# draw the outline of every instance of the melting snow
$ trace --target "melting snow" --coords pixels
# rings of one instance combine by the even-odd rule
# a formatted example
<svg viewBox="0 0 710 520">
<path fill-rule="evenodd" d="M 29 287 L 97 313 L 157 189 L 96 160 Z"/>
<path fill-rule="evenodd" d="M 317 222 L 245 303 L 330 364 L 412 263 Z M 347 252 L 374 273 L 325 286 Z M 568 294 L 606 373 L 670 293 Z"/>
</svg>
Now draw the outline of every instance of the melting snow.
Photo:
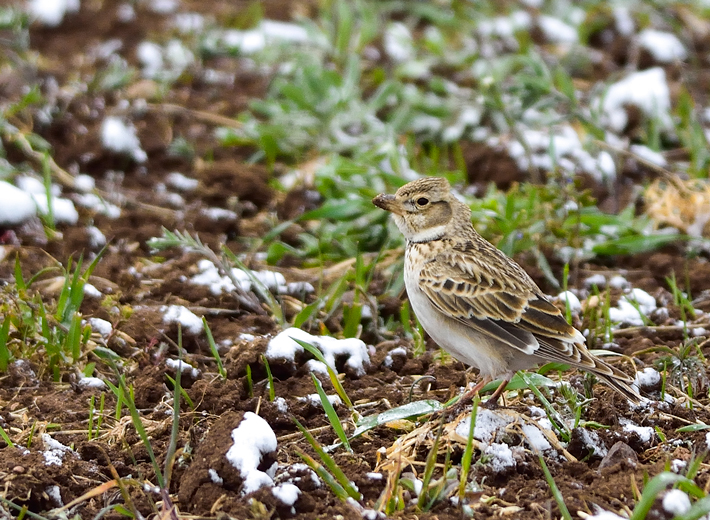
<svg viewBox="0 0 710 520">
<path fill-rule="evenodd" d="M 301 492 L 299 488 L 293 484 L 289 483 L 284 483 L 279 485 L 272 488 L 272 494 L 284 504 L 287 506 L 293 506 L 298 498 Z"/>
<path fill-rule="evenodd" d="M 163 306 L 159 309 L 164 313 L 163 318 L 163 322 L 167 324 L 173 323 L 177 323 L 181 324 L 182 328 L 194 335 L 198 334 L 202 331 L 203 327 L 201 319 L 184 306 L 178 305 L 172 305 L 168 306 Z"/>
<path fill-rule="evenodd" d="M 557 296 L 557 299 L 562 302 L 569 306 L 570 311 L 573 313 L 579 313 L 581 310 L 581 303 L 579 299 L 575 294 L 570 291 L 564 291 Z"/>
<path fill-rule="evenodd" d="M 200 374 L 200 370 L 194 367 L 188 363 L 182 360 L 170 359 L 166 359 L 166 366 L 176 371 L 179 369 L 182 373 L 190 372 L 193 379 L 197 378 Z"/>
<path fill-rule="evenodd" d="M 268 360 L 285 360 L 293 362 L 297 353 L 303 352 L 304 348 L 293 339 L 294 338 L 312 345 L 321 351 L 327 363 L 334 369 L 336 356 L 347 355 L 346 365 L 354 370 L 357 375 L 364 375 L 366 366 L 370 361 L 367 347 L 364 342 L 356 338 L 338 339 L 326 336 L 314 336 L 300 329 L 292 327 L 283 331 L 270 340 L 265 354 Z"/>
<path fill-rule="evenodd" d="M 492 470 L 497 473 L 503 472 L 508 468 L 516 465 L 512 450 L 508 445 L 500 443 L 492 443 L 483 450 L 483 454 L 492 457 L 488 463 Z"/>
<path fill-rule="evenodd" d="M 642 48 L 646 49 L 657 62 L 662 63 L 669 63 L 678 60 L 684 60 L 687 56 L 687 51 L 679 39 L 672 33 L 650 29 L 643 29 L 637 36 L 639 44 Z"/>
<path fill-rule="evenodd" d="M 690 500 L 687 494 L 679 489 L 672 489 L 667 491 L 662 501 L 662 506 L 665 511 L 673 515 L 684 515 L 690 510 L 691 506 Z"/>
<path fill-rule="evenodd" d="M 104 148 L 119 153 L 124 153 L 130 156 L 137 162 L 145 162 L 147 159 L 147 153 L 141 149 L 140 142 L 136 134 L 136 130 L 132 123 L 127 123 L 117 117 L 109 116 L 104 119 L 101 128 L 101 140 Z"/>
<path fill-rule="evenodd" d="M 650 388 L 654 387 L 660 383 L 661 377 L 660 373 L 651 367 L 646 367 L 642 370 L 636 372 L 634 383 L 637 387 L 642 388 Z"/>
<path fill-rule="evenodd" d="M 619 323 L 627 323 L 633 325 L 640 326 L 644 325 L 643 317 L 648 315 L 657 309 L 655 298 L 644 291 L 635 287 L 629 294 L 622 296 L 617 305 L 617 307 L 609 308 L 609 317 L 611 321 Z"/>
<path fill-rule="evenodd" d="M 620 423 L 623 427 L 623 430 L 629 432 L 637 434 L 641 442 L 646 443 L 650 442 L 655 433 L 654 427 L 647 427 L 639 426 L 633 423 L 629 420 L 625 418 L 620 418 Z"/>
<path fill-rule="evenodd" d="M 498 432 L 503 430 L 509 424 L 514 421 L 510 417 L 502 415 L 490 410 L 483 408 L 479 408 L 476 418 L 476 422 L 474 432 L 474 437 L 484 442 L 489 442 L 493 440 Z M 458 423 L 456 433 L 464 438 L 468 438 L 470 426 L 470 415 Z"/>
<path fill-rule="evenodd" d="M 58 26 L 62 21 L 66 13 L 70 13 L 77 12 L 80 7 L 80 0 L 30 0 L 28 7 L 30 16 L 37 20 L 44 25 L 52 27 Z"/>
<path fill-rule="evenodd" d="M 32 196 L 19 188 L 5 181 L 0 181 L 0 226 L 10 226 L 21 223 L 37 214 L 37 208 Z"/>
<path fill-rule="evenodd" d="M 61 466 L 65 454 L 70 453 L 78 458 L 78 454 L 68 447 L 62 444 L 58 441 L 54 439 L 47 433 L 43 433 L 41 437 L 45 450 L 42 452 L 46 465 L 57 465 Z"/>
<path fill-rule="evenodd" d="M 216 470 L 215 470 L 211 468 L 208 471 L 208 473 L 212 482 L 219 485 L 223 485 L 223 480 L 219 475 Z"/>
<path fill-rule="evenodd" d="M 670 94 L 664 69 L 657 67 L 642 71 L 631 73 L 625 78 L 609 86 L 603 98 L 601 107 L 609 127 L 616 132 L 621 132 L 628 123 L 628 115 L 623 105 L 633 105 L 640 109 L 643 114 L 650 118 L 657 118 L 662 128 L 672 128 L 672 121 L 670 115 Z"/>
<path fill-rule="evenodd" d="M 95 377 L 83 377 L 78 381 L 78 385 L 83 388 L 87 388 L 106 389 L 107 387 L 104 381 L 99 378 Z"/>
<path fill-rule="evenodd" d="M 304 397 L 299 397 L 298 400 L 303 402 L 307 402 L 314 406 L 318 407 L 322 407 L 322 402 L 319 393 L 308 394 L 308 395 Z M 334 406 L 342 404 L 341 398 L 337 395 L 328 395 L 327 397 L 329 402 Z"/>
<path fill-rule="evenodd" d="M 264 455 L 275 452 L 277 448 L 277 441 L 274 432 L 265 420 L 252 412 L 246 412 L 238 427 L 233 430 L 231 436 L 234 443 L 226 453 L 226 458 L 239 472 L 244 481 L 243 490 L 244 495 L 257 490 L 263 486 L 273 486 L 273 477 L 277 468 L 278 464 L 274 463 L 268 470 L 262 471 L 258 469 Z"/>
</svg>

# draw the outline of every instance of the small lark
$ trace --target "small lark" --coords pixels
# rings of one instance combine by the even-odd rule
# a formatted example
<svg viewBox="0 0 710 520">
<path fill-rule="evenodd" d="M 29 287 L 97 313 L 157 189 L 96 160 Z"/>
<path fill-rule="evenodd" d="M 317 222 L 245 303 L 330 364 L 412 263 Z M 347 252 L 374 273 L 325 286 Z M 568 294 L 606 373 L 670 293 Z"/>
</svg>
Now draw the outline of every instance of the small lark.
<svg viewBox="0 0 710 520">
<path fill-rule="evenodd" d="M 407 240 L 404 278 L 409 300 L 421 324 L 435 342 L 459 360 L 479 369 L 482 380 L 469 394 L 475 393 L 491 380 L 504 379 L 491 399 L 493 405 L 515 372 L 546 362 L 560 362 L 593 373 L 635 404 L 643 399 L 630 385 L 632 378 L 589 353 L 583 335 L 568 323 L 557 308 L 549 302 L 535 283 L 520 266 L 479 235 L 471 225 L 471 209 L 452 195 L 447 179 L 431 177 L 419 179 L 403 186 L 394 195 L 380 194 L 372 200 L 375 205 L 392 213 L 396 224 Z"/>
</svg>

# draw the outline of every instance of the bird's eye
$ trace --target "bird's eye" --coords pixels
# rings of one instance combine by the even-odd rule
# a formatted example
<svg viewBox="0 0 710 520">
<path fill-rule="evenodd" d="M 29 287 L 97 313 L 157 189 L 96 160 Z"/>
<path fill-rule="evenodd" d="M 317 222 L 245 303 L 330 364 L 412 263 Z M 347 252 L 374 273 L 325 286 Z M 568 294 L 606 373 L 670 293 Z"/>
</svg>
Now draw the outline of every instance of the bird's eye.
<svg viewBox="0 0 710 520">
<path fill-rule="evenodd" d="M 426 198 L 422 197 L 418 199 L 417 199 L 416 203 L 420 206 L 426 206 L 429 202 L 430 201 Z"/>
</svg>

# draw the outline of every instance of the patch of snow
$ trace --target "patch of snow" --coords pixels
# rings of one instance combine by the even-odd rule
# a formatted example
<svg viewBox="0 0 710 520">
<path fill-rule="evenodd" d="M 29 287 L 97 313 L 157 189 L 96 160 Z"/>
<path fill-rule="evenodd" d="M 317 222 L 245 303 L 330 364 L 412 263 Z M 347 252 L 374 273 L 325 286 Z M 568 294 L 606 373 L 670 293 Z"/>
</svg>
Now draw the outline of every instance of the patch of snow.
<svg viewBox="0 0 710 520">
<path fill-rule="evenodd" d="M 621 323 L 628 323 L 632 325 L 639 326 L 644 325 L 643 317 L 652 313 L 657 307 L 655 298 L 641 289 L 634 288 L 629 294 L 622 296 L 616 307 L 609 308 L 609 319 L 614 322 Z"/>
<path fill-rule="evenodd" d="M 516 463 L 511 449 L 508 445 L 501 443 L 492 443 L 485 447 L 482 453 L 490 458 L 488 464 L 491 469 L 496 473 L 504 472 L 508 468 L 515 467 Z"/>
<path fill-rule="evenodd" d="M 318 407 L 322 407 L 322 402 L 319 393 L 308 394 L 308 395 L 304 397 L 299 397 L 298 400 L 302 402 L 307 402 L 312 405 Z M 327 395 L 328 400 L 334 407 L 342 404 L 341 398 L 337 395 Z"/>
<path fill-rule="evenodd" d="M 240 30 L 226 30 L 220 33 L 217 39 L 226 47 L 247 55 L 262 51 L 266 46 L 281 43 L 305 43 L 309 41 L 309 36 L 305 28 L 292 23 L 281 22 L 270 20 L 262 20 L 256 28 L 244 31 Z"/>
<path fill-rule="evenodd" d="M 296 295 L 306 293 L 311 293 L 315 292 L 315 288 L 308 282 L 291 282 L 283 286 L 279 286 L 279 292 L 281 293 L 282 289 L 286 289 L 282 292 L 290 295 Z M 366 306 L 362 308 L 362 318 L 366 318 L 371 317 L 371 312 L 369 307 Z M 369 316 L 366 314 L 370 312 Z"/>
<path fill-rule="evenodd" d="M 672 472 L 680 474 L 687 466 L 687 462 L 683 460 L 679 459 L 673 459 L 670 464 L 670 468 Z"/>
<path fill-rule="evenodd" d="M 208 208 L 202 208 L 201 213 L 210 219 L 216 221 L 225 220 L 236 221 L 238 216 L 236 212 L 222 208 L 214 207 Z"/>
<path fill-rule="evenodd" d="M 299 488 L 293 484 L 289 483 L 284 483 L 279 485 L 272 488 L 272 494 L 280 501 L 287 506 L 293 506 L 298 498 L 301 492 Z"/>
<path fill-rule="evenodd" d="M 605 276 L 601 273 L 597 273 L 586 278 L 583 282 L 586 287 L 591 287 L 595 285 L 600 288 L 606 286 L 607 281 Z"/>
<path fill-rule="evenodd" d="M 116 12 L 117 19 L 124 23 L 132 22 L 135 18 L 135 10 L 130 3 L 123 3 L 117 7 Z"/>
<path fill-rule="evenodd" d="M 240 333 L 239 338 L 239 339 L 247 341 L 254 341 L 255 337 L 253 334 L 245 333 Z"/>
<path fill-rule="evenodd" d="M 59 508 L 64 505 L 61 495 L 59 485 L 53 485 L 48 487 L 44 490 L 47 494 L 54 502 Z"/>
<path fill-rule="evenodd" d="M 601 102 L 601 108 L 605 118 L 605 122 L 613 131 L 621 132 L 628 123 L 628 115 L 624 107 L 626 105 L 636 106 L 645 116 L 657 119 L 662 129 L 672 128 L 672 121 L 670 115 L 670 93 L 664 69 L 660 67 L 656 67 L 647 70 L 631 73 L 623 79 L 609 86 Z"/>
<path fill-rule="evenodd" d="M 80 0 L 29 0 L 28 11 L 31 17 L 44 25 L 51 27 L 57 27 L 63 21 L 65 14 L 70 13 L 78 12 L 80 7 Z"/>
<path fill-rule="evenodd" d="M 406 350 L 402 347 L 398 347 L 388 352 L 383 362 L 383 365 L 388 368 L 392 366 L 394 361 L 393 357 L 397 357 L 401 356 L 406 358 L 407 354 Z"/>
<path fill-rule="evenodd" d="M 634 383 L 638 388 L 650 388 L 654 387 L 660 383 L 661 379 L 661 375 L 658 371 L 651 367 L 645 367 L 642 371 L 637 371 L 635 376 Z"/>
<path fill-rule="evenodd" d="M 168 14 L 172 13 L 176 11 L 179 5 L 179 0 L 152 0 L 148 3 L 151 10 L 156 13 L 161 14 Z"/>
<path fill-rule="evenodd" d="M 74 188 L 78 190 L 83 192 L 87 192 L 92 191 L 95 187 L 95 180 L 92 176 L 85 174 L 78 174 L 74 179 Z"/>
<path fill-rule="evenodd" d="M 215 469 L 209 468 L 208 470 L 208 474 L 210 478 L 211 481 L 216 484 L 221 486 L 224 482 L 222 476 L 221 478 Z"/>
<path fill-rule="evenodd" d="M 199 32 L 203 30 L 205 23 L 204 17 L 200 13 L 192 12 L 185 12 L 181 13 L 176 13 L 173 19 L 174 26 L 182 33 L 186 34 Z"/>
<path fill-rule="evenodd" d="M 10 226 L 19 224 L 37 215 L 37 207 L 32 196 L 14 185 L 4 181 L 0 181 L 0 226 Z"/>
<path fill-rule="evenodd" d="M 534 451 L 541 452 L 552 449 L 551 445 L 545 436 L 539 428 L 530 424 L 522 424 L 521 429 L 526 439 Z"/>
<path fill-rule="evenodd" d="M 166 184 L 172 187 L 181 191 L 191 191 L 197 188 L 200 182 L 196 179 L 188 177 L 183 174 L 179 172 L 172 172 L 166 176 Z"/>
<path fill-rule="evenodd" d="M 315 359 L 307 360 L 306 367 L 308 371 L 315 374 L 319 374 L 327 376 L 328 372 L 327 365 Z"/>
<path fill-rule="evenodd" d="M 73 197 L 76 203 L 83 207 L 85 207 L 93 210 L 112 219 L 118 219 L 121 215 L 121 208 L 105 201 L 97 195 L 93 193 L 85 193 L 83 194 L 75 194 Z"/>
<path fill-rule="evenodd" d="M 239 472 L 244 482 L 242 494 L 246 495 L 264 486 L 273 486 L 273 477 L 277 468 L 278 464 L 274 463 L 268 470 L 262 471 L 258 469 L 264 456 L 277 450 L 277 439 L 269 424 L 262 418 L 252 412 L 246 412 L 240 424 L 231 433 L 233 444 L 226 454 L 226 458 Z"/>
<path fill-rule="evenodd" d="M 285 360 L 293 362 L 297 353 L 303 352 L 303 347 L 294 340 L 294 338 L 312 345 L 321 351 L 327 363 L 335 370 L 335 360 L 337 356 L 348 356 L 345 364 L 359 376 L 365 375 L 365 367 L 370 361 L 367 347 L 362 340 L 355 338 L 338 339 L 326 336 L 314 336 L 298 328 L 292 327 L 283 331 L 269 341 L 265 355 L 268 360 Z"/>
<path fill-rule="evenodd" d="M 613 288 L 622 289 L 629 288 L 630 284 L 623 276 L 619 275 L 615 275 L 610 279 L 608 283 L 609 287 Z"/>
<path fill-rule="evenodd" d="M 78 385 L 83 388 L 89 388 L 106 389 L 107 387 L 105 383 L 102 379 L 95 377 L 83 377 L 78 381 Z"/>
<path fill-rule="evenodd" d="M 613 8 L 613 14 L 617 31 L 623 36 L 631 36 L 635 30 L 635 23 L 627 6 L 626 7 L 617 6 Z"/>
<path fill-rule="evenodd" d="M 383 479 L 383 475 L 382 473 L 374 472 L 368 472 L 365 477 L 371 480 L 378 480 L 378 481 Z"/>
<path fill-rule="evenodd" d="M 516 31 L 529 29 L 532 24 L 532 19 L 529 13 L 521 10 L 513 12 L 508 16 L 500 16 L 489 19 L 484 19 L 478 22 L 478 30 L 482 36 L 496 36 L 506 39 L 510 39 L 514 37 Z"/>
<path fill-rule="evenodd" d="M 664 156 L 660 153 L 655 151 L 644 145 L 634 144 L 629 147 L 630 152 L 636 155 L 640 158 L 650 163 L 660 167 L 667 167 L 668 164 Z"/>
<path fill-rule="evenodd" d="M 147 41 L 143 41 L 136 47 L 136 55 L 142 67 L 142 73 L 145 78 L 155 78 L 163 70 L 164 66 L 162 52 L 162 48 L 156 43 Z"/>
<path fill-rule="evenodd" d="M 115 116 L 108 116 L 103 121 L 101 127 L 101 140 L 104 148 L 117 153 L 124 153 L 130 156 L 137 162 L 141 163 L 147 161 L 147 156 L 146 152 L 142 150 L 135 128 L 131 123 L 127 123 Z"/>
<path fill-rule="evenodd" d="M 286 400 L 282 397 L 276 397 L 273 403 L 277 406 L 276 407 L 279 412 L 280 413 L 284 414 L 288 412 L 288 405 Z"/>
<path fill-rule="evenodd" d="M 582 307 L 579 298 L 575 294 L 570 291 L 564 291 L 557 296 L 557 299 L 562 302 L 569 306 L 570 311 L 573 313 L 579 313 Z"/>
<path fill-rule="evenodd" d="M 45 461 L 45 465 L 57 465 L 61 467 L 64 456 L 69 453 L 77 457 L 78 459 L 78 454 L 73 450 L 54 439 L 48 433 L 42 433 L 41 438 L 45 449 L 42 453 Z"/>
<path fill-rule="evenodd" d="M 164 313 L 163 318 L 163 322 L 167 324 L 174 323 L 179 323 L 183 329 L 194 335 L 198 334 L 203 330 L 202 320 L 188 309 L 186 307 L 179 305 L 171 305 L 169 306 L 163 306 L 159 309 Z"/>
<path fill-rule="evenodd" d="M 415 52 L 413 44 L 413 38 L 411 33 L 407 26 L 400 22 L 391 22 L 385 31 L 384 38 L 384 48 L 387 55 L 395 62 L 405 62 L 413 59 Z"/>
<path fill-rule="evenodd" d="M 593 450 L 595 455 L 599 457 L 604 457 L 608 454 L 608 450 L 602 441 L 597 432 L 593 430 L 589 430 L 585 428 L 580 428 L 579 430 L 581 439 L 584 446 Z"/>
<path fill-rule="evenodd" d="M 37 178 L 27 175 L 17 176 L 15 180 L 17 187 L 26 192 L 32 194 L 37 194 L 46 195 L 46 189 L 44 183 Z M 61 188 L 55 184 L 52 184 L 50 188 L 50 194 L 55 197 L 60 195 L 61 192 Z"/>
<path fill-rule="evenodd" d="M 60 223 L 77 224 L 79 216 L 72 201 L 68 199 L 56 197 L 50 197 L 49 202 L 47 196 L 43 193 L 32 193 L 31 195 L 37 207 L 38 212 L 43 215 L 49 215 L 49 203 L 51 202 L 53 216 L 55 223 Z"/>
<path fill-rule="evenodd" d="M 709 450 L 710 450 L 710 432 L 707 432 L 705 437 L 706 449 Z"/>
<path fill-rule="evenodd" d="M 679 489 L 672 489 L 667 491 L 662 500 L 662 506 L 664 510 L 672 515 L 684 515 L 690 510 L 691 506 L 690 500 L 687 494 Z"/>
<path fill-rule="evenodd" d="M 577 29 L 569 25 L 560 19 L 547 15 L 541 15 L 538 19 L 538 24 L 547 41 L 554 43 L 565 43 L 567 44 L 579 42 L 579 37 Z"/>
<path fill-rule="evenodd" d="M 513 421 L 510 417 L 498 413 L 484 408 L 479 408 L 476 418 L 476 422 L 474 430 L 474 437 L 484 442 L 488 443 L 493 440 L 499 431 L 503 431 L 505 427 Z M 458 423 L 456 433 L 464 438 L 468 438 L 468 434 L 470 427 L 470 415 Z"/>
<path fill-rule="evenodd" d="M 652 438 L 655 434 L 654 428 L 650 427 L 639 426 L 627 419 L 621 417 L 620 422 L 622 426 L 624 431 L 637 434 L 639 438 L 642 443 L 646 443 L 650 442 Z"/>
<path fill-rule="evenodd" d="M 637 35 L 637 39 L 640 46 L 648 51 L 655 60 L 660 63 L 670 63 L 679 60 L 684 60 L 687 56 L 687 52 L 681 41 L 671 33 L 648 28 L 643 30 Z"/>
<path fill-rule="evenodd" d="M 586 517 L 586 520 L 628 520 L 626 517 L 620 516 L 610 511 L 606 511 L 600 510 L 595 515 Z"/>
<path fill-rule="evenodd" d="M 168 367 L 175 371 L 179 370 L 183 373 L 189 372 L 193 379 L 197 378 L 200 374 L 200 370 L 194 367 L 185 361 L 168 358 L 165 362 Z"/>
<path fill-rule="evenodd" d="M 102 294 L 94 285 L 89 283 L 85 283 L 84 288 L 84 294 L 89 297 L 95 298 L 99 298 L 103 295 Z"/>
</svg>

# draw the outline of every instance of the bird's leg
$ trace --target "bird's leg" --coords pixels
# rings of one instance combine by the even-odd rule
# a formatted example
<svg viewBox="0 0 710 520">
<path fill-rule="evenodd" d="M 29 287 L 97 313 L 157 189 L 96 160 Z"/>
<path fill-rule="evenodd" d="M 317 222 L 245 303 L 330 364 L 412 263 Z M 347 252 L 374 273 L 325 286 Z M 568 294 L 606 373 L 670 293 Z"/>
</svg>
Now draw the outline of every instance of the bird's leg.
<svg viewBox="0 0 710 520">
<path fill-rule="evenodd" d="M 482 388 L 492 380 L 488 377 L 483 377 L 472 389 L 464 393 L 459 399 L 457 403 L 464 403 L 470 400 L 472 400 L 475 395 L 478 394 Z"/>
<path fill-rule="evenodd" d="M 498 407 L 498 400 L 505 390 L 507 386 L 510 381 L 510 378 L 505 378 L 501 383 L 489 399 L 485 402 L 484 406 L 489 409 Z"/>
</svg>

